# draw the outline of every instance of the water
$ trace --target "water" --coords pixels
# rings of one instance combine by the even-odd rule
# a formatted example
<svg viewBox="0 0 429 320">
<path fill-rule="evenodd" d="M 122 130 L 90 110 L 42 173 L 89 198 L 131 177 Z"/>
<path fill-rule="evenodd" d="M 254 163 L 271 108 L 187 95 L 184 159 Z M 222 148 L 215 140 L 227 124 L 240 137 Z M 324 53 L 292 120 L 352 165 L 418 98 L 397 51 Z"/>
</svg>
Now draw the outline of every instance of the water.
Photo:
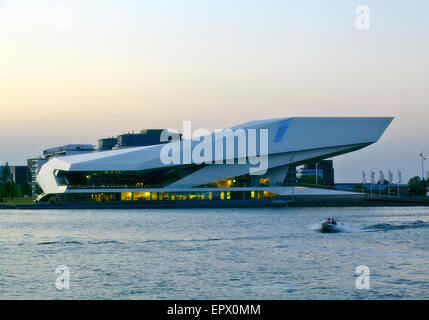
<svg viewBox="0 0 429 320">
<path fill-rule="evenodd" d="M 0 210 L 0 299 L 429 299 L 429 209 L 420 207 L 405 208 L 297 208 L 207 209 L 112 210 L 16 211 Z M 355 268 L 363 264 L 370 268 L 370 290 L 357 290 Z M 70 271 L 70 290 L 56 290 L 55 281 L 58 276 L 55 272 L 58 265 L 66 265 Z M 329 216 L 334 216 L 340 223 L 341 232 L 329 234 L 318 231 L 318 223 Z"/>
</svg>

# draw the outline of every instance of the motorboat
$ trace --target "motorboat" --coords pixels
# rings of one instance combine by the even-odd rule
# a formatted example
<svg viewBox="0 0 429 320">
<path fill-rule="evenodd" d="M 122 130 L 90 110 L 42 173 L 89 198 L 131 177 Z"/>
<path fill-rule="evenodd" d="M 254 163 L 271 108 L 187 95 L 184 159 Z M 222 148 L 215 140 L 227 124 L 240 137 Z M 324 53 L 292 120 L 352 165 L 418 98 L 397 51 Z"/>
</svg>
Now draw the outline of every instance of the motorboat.
<svg viewBox="0 0 429 320">
<path fill-rule="evenodd" d="M 326 232 L 338 232 L 340 231 L 337 223 L 335 220 L 336 219 L 331 218 L 333 219 L 328 219 L 321 223 L 321 231 Z"/>
</svg>

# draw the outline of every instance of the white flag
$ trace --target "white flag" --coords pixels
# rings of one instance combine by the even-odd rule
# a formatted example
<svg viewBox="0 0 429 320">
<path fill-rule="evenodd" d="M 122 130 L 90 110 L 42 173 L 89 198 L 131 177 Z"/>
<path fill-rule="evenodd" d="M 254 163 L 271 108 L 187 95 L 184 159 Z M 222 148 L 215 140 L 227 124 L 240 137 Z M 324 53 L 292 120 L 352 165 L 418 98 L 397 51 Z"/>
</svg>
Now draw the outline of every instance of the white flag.
<svg viewBox="0 0 429 320">
<path fill-rule="evenodd" d="M 371 184 L 375 184 L 375 172 L 373 171 L 371 171 Z"/>
<path fill-rule="evenodd" d="M 393 173 L 389 170 L 388 174 L 389 176 L 389 184 L 392 184 L 393 182 L 394 176 L 393 178 Z"/>
<path fill-rule="evenodd" d="M 362 171 L 362 184 L 364 184 L 365 186 L 366 182 L 366 175 L 364 171 Z"/>
<path fill-rule="evenodd" d="M 384 178 L 384 174 L 380 169 L 380 177 L 379 181 L 380 179 L 380 184 L 383 185 L 385 181 Z"/>
<path fill-rule="evenodd" d="M 402 184 L 402 175 L 401 171 L 398 170 L 398 184 Z"/>
</svg>

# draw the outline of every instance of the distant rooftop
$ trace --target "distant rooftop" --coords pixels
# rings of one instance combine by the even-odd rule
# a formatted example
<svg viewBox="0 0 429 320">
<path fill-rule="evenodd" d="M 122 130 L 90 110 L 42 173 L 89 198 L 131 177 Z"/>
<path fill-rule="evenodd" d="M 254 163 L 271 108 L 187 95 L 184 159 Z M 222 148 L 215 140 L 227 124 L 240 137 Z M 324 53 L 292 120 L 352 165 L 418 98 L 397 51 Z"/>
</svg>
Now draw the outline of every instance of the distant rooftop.
<svg viewBox="0 0 429 320">
<path fill-rule="evenodd" d="M 50 156 L 63 153 L 70 152 L 93 152 L 95 149 L 94 145 L 88 144 L 71 144 L 67 145 L 59 146 L 44 150 L 43 153 L 44 156 Z"/>
</svg>

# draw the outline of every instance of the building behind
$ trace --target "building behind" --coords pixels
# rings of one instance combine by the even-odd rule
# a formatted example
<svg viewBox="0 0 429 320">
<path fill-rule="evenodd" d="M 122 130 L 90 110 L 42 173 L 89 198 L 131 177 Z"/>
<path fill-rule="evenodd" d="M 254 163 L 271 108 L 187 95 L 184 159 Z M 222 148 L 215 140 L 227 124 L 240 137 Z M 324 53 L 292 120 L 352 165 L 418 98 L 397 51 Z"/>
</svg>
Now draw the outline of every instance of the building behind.
<svg viewBox="0 0 429 320">
<path fill-rule="evenodd" d="M 22 185 L 26 183 L 27 183 L 27 167 L 25 166 L 11 166 L 10 169 L 14 183 L 17 185 Z"/>
<path fill-rule="evenodd" d="M 27 166 L 8 166 L 11 174 L 11 178 L 15 185 L 22 185 L 26 183 L 27 183 Z M 2 171 L 4 167 L 5 166 L 0 166 L 0 175 Z"/>
<path fill-rule="evenodd" d="M 43 158 L 48 159 L 55 157 L 59 157 L 69 155 L 73 155 L 93 152 L 96 150 L 95 149 L 94 145 L 88 144 L 70 144 L 68 145 L 60 146 L 47 149 L 43 151 Z"/>
<path fill-rule="evenodd" d="M 116 137 L 105 138 L 98 140 L 99 151 L 104 151 L 113 150 L 136 147 L 148 146 L 167 143 L 172 140 L 176 140 L 181 139 L 181 134 L 176 133 L 167 131 L 170 139 L 169 141 L 161 141 L 161 134 L 167 129 L 145 129 L 137 133 L 130 133 L 122 134 Z"/>
<path fill-rule="evenodd" d="M 304 165 L 304 169 L 301 172 L 303 177 L 308 176 L 316 176 L 320 177 L 323 181 L 325 185 L 334 186 L 335 182 L 334 179 L 334 175 L 333 160 L 319 160 L 321 161 L 313 162 Z"/>
</svg>

